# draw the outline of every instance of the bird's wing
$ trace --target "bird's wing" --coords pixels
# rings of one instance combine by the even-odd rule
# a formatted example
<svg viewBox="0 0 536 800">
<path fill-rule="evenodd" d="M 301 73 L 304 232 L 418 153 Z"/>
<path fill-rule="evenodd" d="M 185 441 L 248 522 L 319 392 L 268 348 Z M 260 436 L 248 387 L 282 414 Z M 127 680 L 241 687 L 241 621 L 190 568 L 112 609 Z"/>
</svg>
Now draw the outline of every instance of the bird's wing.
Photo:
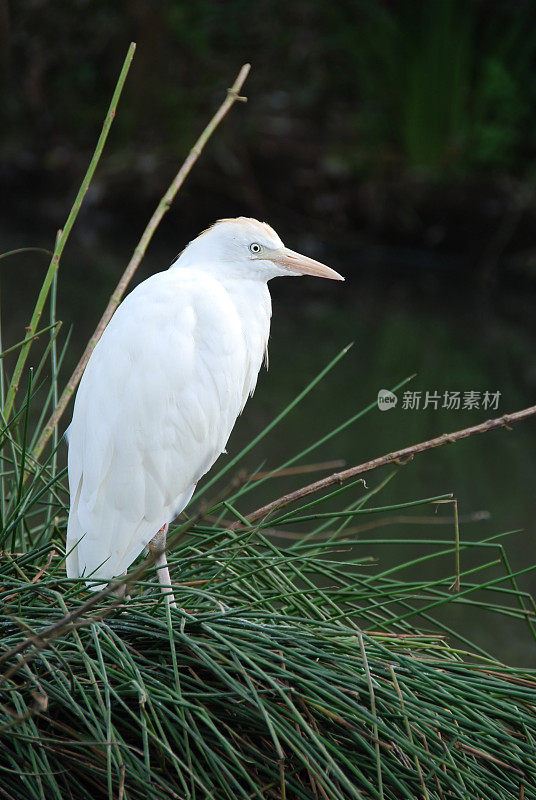
<svg viewBox="0 0 536 800">
<path fill-rule="evenodd" d="M 107 579 L 123 572 L 165 523 L 170 521 L 187 505 L 196 483 L 221 453 L 243 404 L 243 389 L 248 367 L 243 333 L 236 310 L 220 284 L 211 278 L 183 270 L 170 270 L 145 281 L 120 306 L 94 351 L 81 381 L 69 434 L 69 475 L 71 503 L 67 540 L 67 569 L 69 576 L 90 575 Z"/>
</svg>

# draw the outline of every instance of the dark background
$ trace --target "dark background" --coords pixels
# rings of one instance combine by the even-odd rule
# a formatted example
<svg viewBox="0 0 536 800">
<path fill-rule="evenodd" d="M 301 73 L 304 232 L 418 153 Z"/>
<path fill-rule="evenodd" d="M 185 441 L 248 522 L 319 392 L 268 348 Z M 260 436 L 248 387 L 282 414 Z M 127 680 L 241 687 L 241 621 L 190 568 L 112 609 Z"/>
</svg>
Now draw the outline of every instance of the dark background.
<svg viewBox="0 0 536 800">
<path fill-rule="evenodd" d="M 216 133 L 154 239 L 135 281 L 168 266 L 185 243 L 218 217 L 245 214 L 269 221 L 289 246 L 325 261 L 347 277 L 345 285 L 310 280 L 273 282 L 274 316 L 270 366 L 230 442 L 233 453 L 268 421 L 349 340 L 356 345 L 319 389 L 249 459 L 250 468 L 264 460 L 272 467 L 375 399 L 377 392 L 416 372 L 411 391 L 500 391 L 499 415 L 535 403 L 536 193 L 536 6 L 535 2 L 455 0 L 421 2 L 286 0 L 188 2 L 0 0 L 0 73 L 3 117 L 0 150 L 0 250 L 31 245 L 52 248 L 56 230 L 63 224 L 91 156 L 129 41 L 139 43 L 106 149 L 62 259 L 59 283 L 59 316 L 74 328 L 65 374 L 74 366 L 154 207 L 244 61 L 253 67 L 244 90 L 249 103 L 236 106 Z M 421 457 L 401 471 L 378 498 L 378 505 L 453 492 L 459 498 L 463 537 L 474 539 L 523 528 L 508 544 L 514 570 L 536 563 L 535 422 L 527 421 L 511 432 L 500 431 Z M 404 445 L 485 420 L 486 410 L 403 410 L 400 404 L 391 412 L 376 411 L 313 456 L 357 463 Z M 2 261 L 3 312 L 9 343 L 19 341 L 47 264 L 45 255 L 30 253 Z M 390 536 L 401 544 L 377 548 L 381 568 L 419 554 L 421 547 L 404 545 L 405 538 L 452 539 L 451 509 L 442 506 L 436 515 L 426 507 L 419 513 L 428 520 L 401 523 L 392 517 L 366 536 Z M 448 620 L 507 659 L 534 663 L 534 648 L 521 627 L 461 609 Z M 531 573 L 519 577 L 524 589 L 536 591 Z M 271 485 L 269 494 L 287 489 L 288 483 Z"/>
</svg>

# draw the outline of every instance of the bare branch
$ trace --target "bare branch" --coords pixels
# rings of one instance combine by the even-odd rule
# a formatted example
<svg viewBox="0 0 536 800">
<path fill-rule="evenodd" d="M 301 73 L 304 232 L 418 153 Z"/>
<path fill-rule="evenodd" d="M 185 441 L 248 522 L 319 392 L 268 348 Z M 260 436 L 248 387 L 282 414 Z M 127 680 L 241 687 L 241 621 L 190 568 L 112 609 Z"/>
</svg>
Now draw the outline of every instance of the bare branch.
<svg viewBox="0 0 536 800">
<path fill-rule="evenodd" d="M 247 522 L 252 523 L 265 518 L 274 511 L 331 486 L 335 484 L 340 484 L 349 479 L 392 463 L 402 465 L 413 459 L 415 455 L 474 435 L 483 433 L 500 428 L 508 428 L 514 423 L 520 421 L 536 414 L 536 405 L 489 420 L 474 426 L 445 434 L 438 437 L 406 447 L 328 476 L 298 489 L 279 498 L 246 515 Z M 241 527 L 241 522 L 236 522 L 230 527 L 234 529 Z"/>
</svg>

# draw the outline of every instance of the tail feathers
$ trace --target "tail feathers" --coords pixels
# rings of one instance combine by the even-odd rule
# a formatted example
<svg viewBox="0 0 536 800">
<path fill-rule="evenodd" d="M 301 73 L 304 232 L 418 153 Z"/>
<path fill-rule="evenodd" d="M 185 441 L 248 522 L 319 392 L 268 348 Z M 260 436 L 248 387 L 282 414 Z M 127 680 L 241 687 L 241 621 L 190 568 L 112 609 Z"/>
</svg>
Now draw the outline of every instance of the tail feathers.
<svg viewBox="0 0 536 800">
<path fill-rule="evenodd" d="M 76 504 L 72 504 L 69 515 L 66 543 L 66 562 L 65 562 L 67 577 L 73 579 L 89 576 L 87 571 L 82 552 L 83 550 L 83 543 L 86 533 L 80 523 L 77 511 Z M 101 564 L 95 569 L 91 571 L 95 573 L 94 578 L 102 578 L 108 581 L 115 575 L 109 574 L 105 564 Z M 105 587 L 107 583 L 97 584 L 93 580 L 85 582 L 89 590 L 99 591 Z"/>
<path fill-rule="evenodd" d="M 113 578 L 123 574 L 143 550 L 162 526 L 145 521 L 138 528 L 135 535 L 125 548 L 112 547 L 108 537 L 104 537 L 99 547 L 95 547 L 95 541 L 82 526 L 75 505 L 70 509 L 66 545 L 66 570 L 68 578 L 86 578 L 86 584 L 89 589 L 99 591 Z M 96 579 L 102 579 L 105 583 L 94 584 Z"/>
</svg>

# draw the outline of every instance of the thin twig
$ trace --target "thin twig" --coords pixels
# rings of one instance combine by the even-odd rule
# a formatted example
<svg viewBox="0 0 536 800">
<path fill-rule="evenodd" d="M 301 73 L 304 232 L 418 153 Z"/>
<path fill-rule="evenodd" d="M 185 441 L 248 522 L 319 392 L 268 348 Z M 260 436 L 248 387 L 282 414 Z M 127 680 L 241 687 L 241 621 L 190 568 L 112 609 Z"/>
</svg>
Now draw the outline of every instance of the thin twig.
<svg viewBox="0 0 536 800">
<path fill-rule="evenodd" d="M 303 474 L 313 472 L 326 471 L 330 469 L 340 468 L 346 464 L 345 459 L 337 459 L 335 460 L 317 463 L 293 466 L 273 471 L 266 471 L 256 472 L 250 475 L 244 472 L 243 479 L 244 483 L 251 481 L 253 482 L 268 479 L 285 477 Z"/>
<path fill-rule="evenodd" d="M 244 64 L 241 69 L 233 85 L 227 92 L 227 96 L 198 139 L 166 192 L 160 201 L 147 225 L 117 286 L 111 297 L 94 333 L 90 339 L 82 356 L 64 390 L 57 406 L 44 428 L 34 450 L 34 456 L 38 458 L 55 428 L 58 424 L 80 380 L 91 355 L 120 302 L 132 278 L 143 258 L 150 242 L 164 215 L 169 209 L 174 199 L 213 133 L 236 101 L 245 102 L 247 98 L 239 96 L 240 91 L 250 70 L 250 64 Z"/>
<path fill-rule="evenodd" d="M 52 257 L 54 252 L 47 249 L 39 247 L 22 247 L 7 251 L 0 254 L 0 260 L 16 255 L 29 252 L 40 252 L 45 254 L 50 257 Z"/>
<path fill-rule="evenodd" d="M 415 455 L 474 435 L 483 433 L 500 428 L 508 428 L 514 423 L 520 421 L 536 414 L 536 405 L 486 421 L 477 425 L 442 435 L 438 437 L 415 444 L 379 457 L 342 471 L 337 472 L 280 497 L 246 515 L 247 523 L 253 523 L 261 519 L 265 519 L 270 513 L 305 497 L 364 473 L 392 463 L 402 464 L 412 460 Z M 240 522 L 235 522 L 230 528 L 234 529 L 240 527 Z"/>
<path fill-rule="evenodd" d="M 460 591 L 461 570 L 460 561 L 460 542 L 459 523 L 458 502 L 456 498 L 451 499 L 453 500 L 438 501 L 438 503 L 452 503 L 454 510 L 454 522 L 455 544 L 455 579 L 449 588 L 458 594 Z"/>
<path fill-rule="evenodd" d="M 3 412 L 7 422 L 11 413 L 22 374 L 35 333 L 54 277 L 58 269 L 62 253 L 87 191 L 100 158 L 112 124 L 115 117 L 117 107 L 121 94 L 136 48 L 136 43 L 131 43 L 121 70 L 95 150 L 79 190 L 64 227 L 56 241 L 55 249 L 37 300 L 34 309 L 30 323 L 26 330 L 26 340 L 20 351 L 6 399 Z"/>
<path fill-rule="evenodd" d="M 504 768 L 514 772 L 522 778 L 525 777 L 524 772 L 520 769 L 484 751 L 458 741 L 454 743 L 454 747 L 475 756 L 475 757 L 484 759 Z"/>
<path fill-rule="evenodd" d="M 399 514 L 374 520 L 365 524 L 347 527 L 337 535 L 337 543 L 343 543 L 349 537 L 390 525 L 410 524 L 415 525 L 451 525 L 455 524 L 454 516 L 437 518 L 436 516 Z M 269 535 L 290 540 L 303 541 L 303 533 L 277 528 L 263 528 L 263 535 Z M 459 522 L 466 523 L 479 522 L 491 518 L 488 511 L 479 511 L 459 516 Z M 323 541 L 334 537 L 334 531 L 329 529 L 310 536 L 311 541 Z M 217 522 L 218 518 L 214 515 L 207 515 L 206 519 L 210 522 Z"/>
<path fill-rule="evenodd" d="M 52 549 L 49 553 L 48 557 L 45 564 L 38 572 L 32 580 L 31 583 L 32 584 L 39 582 L 42 577 L 46 572 L 56 554 L 55 549 Z"/>
</svg>

